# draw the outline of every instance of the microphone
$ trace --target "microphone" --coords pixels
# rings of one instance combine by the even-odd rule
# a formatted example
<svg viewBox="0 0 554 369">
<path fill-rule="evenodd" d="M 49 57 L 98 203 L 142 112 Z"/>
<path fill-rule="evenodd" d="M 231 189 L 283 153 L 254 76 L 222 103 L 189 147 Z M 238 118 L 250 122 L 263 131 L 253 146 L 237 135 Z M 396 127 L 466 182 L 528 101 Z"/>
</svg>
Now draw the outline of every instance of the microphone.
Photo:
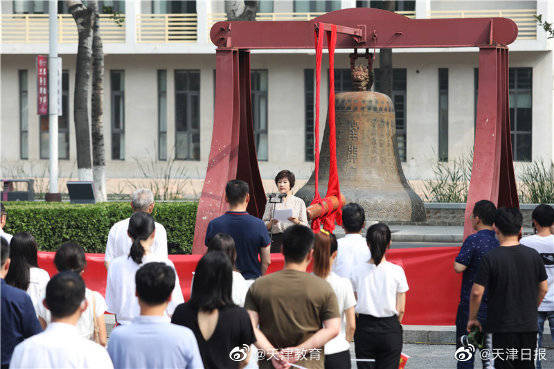
<svg viewBox="0 0 554 369">
<path fill-rule="evenodd" d="M 277 196 L 281 199 L 282 199 L 287 197 L 287 193 L 282 193 Z"/>
</svg>

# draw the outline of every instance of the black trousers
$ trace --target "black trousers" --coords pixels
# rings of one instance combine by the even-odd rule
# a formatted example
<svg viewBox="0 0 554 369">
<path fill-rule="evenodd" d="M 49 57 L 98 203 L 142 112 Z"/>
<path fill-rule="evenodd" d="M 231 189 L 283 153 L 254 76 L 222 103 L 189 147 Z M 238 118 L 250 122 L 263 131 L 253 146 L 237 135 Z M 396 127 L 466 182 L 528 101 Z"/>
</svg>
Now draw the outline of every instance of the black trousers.
<svg viewBox="0 0 554 369">
<path fill-rule="evenodd" d="M 535 357 L 537 340 L 537 332 L 528 332 L 524 333 L 492 333 L 492 339 L 494 362 L 494 369 L 535 369 L 534 361 Z"/>
<path fill-rule="evenodd" d="M 344 351 L 328 355 L 325 355 L 325 369 L 351 369 L 351 361 L 350 354 L 349 350 Z"/>
<path fill-rule="evenodd" d="M 276 234 L 271 234 L 271 241 L 270 252 L 273 253 L 281 253 L 282 251 L 282 246 L 284 238 L 284 234 L 282 233 L 274 233 Z"/>
<path fill-rule="evenodd" d="M 375 359 L 375 363 L 371 363 L 360 361 L 357 362 L 358 369 L 398 369 L 402 346 L 402 328 L 398 320 L 397 316 L 382 318 L 377 318 L 369 315 L 359 314 L 356 320 L 356 329 L 354 338 L 355 344 L 356 359 Z"/>
</svg>

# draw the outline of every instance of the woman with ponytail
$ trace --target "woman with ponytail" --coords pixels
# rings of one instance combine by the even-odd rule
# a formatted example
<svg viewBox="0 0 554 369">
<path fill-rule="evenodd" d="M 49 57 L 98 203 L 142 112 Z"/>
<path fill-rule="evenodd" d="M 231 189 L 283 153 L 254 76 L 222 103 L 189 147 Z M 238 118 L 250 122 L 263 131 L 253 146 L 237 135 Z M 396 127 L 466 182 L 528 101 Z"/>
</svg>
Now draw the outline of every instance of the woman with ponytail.
<svg viewBox="0 0 554 369">
<path fill-rule="evenodd" d="M 325 369 L 351 369 L 350 347 L 356 327 L 355 322 L 355 313 L 354 309 L 356 302 L 352 286 L 350 280 L 339 276 L 330 270 L 332 267 L 337 255 L 337 241 L 334 235 L 323 230 L 319 233 L 315 234 L 315 240 L 313 258 L 313 270 L 315 275 L 326 280 L 330 284 L 336 295 L 341 316 L 341 329 L 338 336 L 337 336 L 324 345 L 325 361 Z"/>
<path fill-rule="evenodd" d="M 141 211 L 133 213 L 129 221 L 128 234 L 132 241 L 132 245 L 129 254 L 115 258 L 109 265 L 106 290 L 106 302 L 108 307 L 108 311 L 116 315 L 116 320 L 118 324 L 128 324 L 136 317 L 140 315 L 140 310 L 135 292 L 135 275 L 137 270 L 143 265 L 150 262 L 163 262 L 171 267 L 175 270 L 173 263 L 167 258 L 152 253 L 151 249 L 154 242 L 155 232 L 155 223 L 153 217 L 149 214 Z M 166 310 L 167 315 L 170 317 L 173 313 L 177 305 L 184 301 L 179 282 L 177 282 L 171 296 L 171 300 Z"/>
<path fill-rule="evenodd" d="M 402 328 L 400 324 L 404 315 L 406 291 L 408 291 L 408 285 L 404 271 L 400 266 L 387 262 L 385 254 L 390 245 L 391 233 L 387 225 L 382 222 L 369 227 L 367 231 L 366 240 L 371 253 L 371 258 L 369 262 L 357 265 L 352 271 L 351 280 L 358 299 L 356 310 L 358 314 L 354 339 L 356 359 L 375 359 L 377 369 L 398 369 L 402 346 Z M 369 363 L 358 362 L 358 369 L 364 369 L 370 368 Z"/>
</svg>

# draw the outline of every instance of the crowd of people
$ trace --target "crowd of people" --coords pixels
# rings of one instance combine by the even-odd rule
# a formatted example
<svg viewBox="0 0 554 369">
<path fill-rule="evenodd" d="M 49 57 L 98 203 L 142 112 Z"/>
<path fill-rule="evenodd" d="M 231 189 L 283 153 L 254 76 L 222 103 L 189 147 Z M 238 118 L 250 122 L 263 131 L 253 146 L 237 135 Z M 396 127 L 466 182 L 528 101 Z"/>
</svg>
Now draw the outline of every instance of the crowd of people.
<svg viewBox="0 0 554 369">
<path fill-rule="evenodd" d="M 1 258 L 1 368 L 55 368 L 59 367 L 100 368 L 284 368 L 337 369 L 350 368 L 354 359 L 358 368 L 398 369 L 403 343 L 402 324 L 409 285 L 403 268 L 386 260 L 391 243 L 391 231 L 385 223 L 372 224 L 367 229 L 364 208 L 354 203 L 344 205 L 341 220 L 347 235 L 338 239 L 324 229 L 315 234 L 307 225 L 306 208 L 302 201 L 291 194 L 295 179 L 290 171 L 281 171 L 274 180 L 285 201 L 278 204 L 278 209 L 292 208 L 292 215 L 285 225 L 272 217 L 274 204 L 268 204 L 263 219 L 248 215 L 249 189 L 245 181 L 229 180 L 224 192 L 230 210 L 209 223 L 205 241 L 207 251 L 197 264 L 192 281 L 190 299 L 185 303 L 175 267 L 168 258 L 166 229 L 153 219 L 154 199 L 150 190 L 137 190 L 131 198 L 132 216 L 115 224 L 109 232 L 105 255 L 107 277 L 105 297 L 87 288 L 81 275 L 86 268 L 85 251 L 73 241 L 62 243 L 53 258 L 58 274 L 51 278 L 37 263 L 38 244 L 29 232 L 21 232 L 11 236 L 1 230 L 7 221 L 3 204 L 0 218 Z M 554 277 L 554 235 L 550 232 L 554 219 L 554 208 L 542 204 L 532 212 L 536 234 L 521 239 L 522 217 L 518 209 L 496 208 L 492 202 L 483 200 L 473 207 L 472 223 L 476 233 L 466 238 L 453 267 L 463 278 L 456 324 L 458 339 L 475 329 L 486 333 L 485 348 L 537 352 L 537 331 L 539 348 L 545 320 L 554 328 L 554 293 L 547 287 Z M 534 361 L 512 356 L 493 362 L 496 368 L 534 368 Z M 272 250 L 284 254 L 283 270 L 267 274 Z M 104 312 L 115 314 L 116 324 L 108 340 L 104 319 Z M 473 360 L 459 361 L 458 368 L 473 368 Z M 483 367 L 492 367 L 492 360 L 483 358 Z M 352 341 L 355 349 L 355 359 L 349 355 Z"/>
</svg>

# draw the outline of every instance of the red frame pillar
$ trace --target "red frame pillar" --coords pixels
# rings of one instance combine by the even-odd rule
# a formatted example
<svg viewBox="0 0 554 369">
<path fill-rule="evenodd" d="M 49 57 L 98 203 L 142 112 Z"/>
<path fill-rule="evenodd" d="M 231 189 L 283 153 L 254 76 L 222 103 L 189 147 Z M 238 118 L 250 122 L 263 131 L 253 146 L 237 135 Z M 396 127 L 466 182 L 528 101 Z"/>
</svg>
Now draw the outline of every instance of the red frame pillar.
<svg viewBox="0 0 554 369">
<path fill-rule="evenodd" d="M 472 173 L 465 213 L 464 234 L 464 239 L 472 233 L 471 217 L 475 202 L 485 199 L 490 200 L 500 207 L 519 207 L 512 157 L 509 111 L 508 72 L 508 51 L 506 47 L 488 47 L 479 49 L 479 80 L 476 129 L 475 135 Z"/>
</svg>

